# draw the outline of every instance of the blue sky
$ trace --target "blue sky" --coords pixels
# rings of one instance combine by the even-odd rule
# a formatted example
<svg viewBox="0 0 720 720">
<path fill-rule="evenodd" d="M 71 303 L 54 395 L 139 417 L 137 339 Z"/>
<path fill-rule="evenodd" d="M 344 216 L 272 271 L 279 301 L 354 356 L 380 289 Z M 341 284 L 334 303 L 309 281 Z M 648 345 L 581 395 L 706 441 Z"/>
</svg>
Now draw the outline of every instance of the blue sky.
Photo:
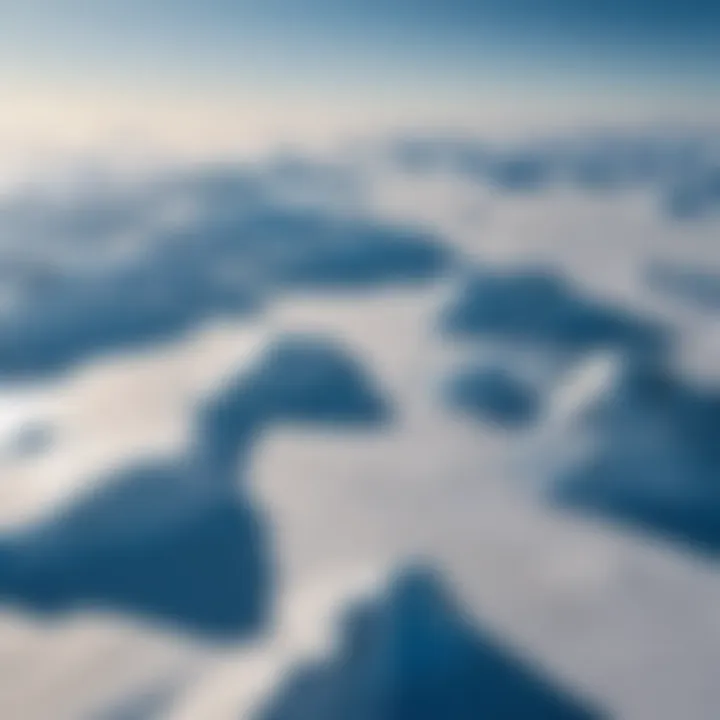
<svg viewBox="0 0 720 720">
<path fill-rule="evenodd" d="M 607 108 L 612 103 L 620 115 L 626 106 L 684 110 L 702 120 L 707 105 L 720 105 L 720 91 L 714 72 L 720 65 L 720 6 L 701 0 L 610 0 L 595 3 L 564 0 L 408 0 L 351 2 L 305 0 L 15 0 L 0 3 L 0 77 L 3 105 L 16 105 L 19 123 L 79 108 L 76 117 L 95 113 L 95 124 L 106 122 L 99 117 L 143 107 L 148 116 L 157 105 L 166 107 L 166 116 L 190 115 L 201 106 L 219 111 L 229 126 L 237 113 L 284 116 L 292 110 L 311 119 L 315 115 L 415 120 L 471 118 L 490 105 L 547 110 L 555 106 Z"/>
</svg>

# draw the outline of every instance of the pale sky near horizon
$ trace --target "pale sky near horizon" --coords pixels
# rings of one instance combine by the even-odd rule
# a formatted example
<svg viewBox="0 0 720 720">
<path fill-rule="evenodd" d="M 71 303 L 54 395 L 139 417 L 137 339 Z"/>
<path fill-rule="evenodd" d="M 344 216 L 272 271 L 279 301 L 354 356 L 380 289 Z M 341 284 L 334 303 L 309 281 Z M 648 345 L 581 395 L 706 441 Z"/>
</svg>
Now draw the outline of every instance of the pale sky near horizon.
<svg viewBox="0 0 720 720">
<path fill-rule="evenodd" d="M 229 1 L 139 0 L 5 0 L 0 5 L 0 147 L 69 148 L 143 140 L 189 151 L 226 148 L 275 138 L 323 138 L 337 131 L 361 132 L 376 128 L 427 125 L 506 128 L 515 124 L 602 124 L 606 122 L 716 122 L 720 116 L 720 92 L 714 70 L 720 66 L 720 50 L 714 40 L 720 31 L 720 10 L 712 2 L 674 0 L 585 3 L 562 0 L 530 0 L 350 2 L 319 0 Z"/>
</svg>

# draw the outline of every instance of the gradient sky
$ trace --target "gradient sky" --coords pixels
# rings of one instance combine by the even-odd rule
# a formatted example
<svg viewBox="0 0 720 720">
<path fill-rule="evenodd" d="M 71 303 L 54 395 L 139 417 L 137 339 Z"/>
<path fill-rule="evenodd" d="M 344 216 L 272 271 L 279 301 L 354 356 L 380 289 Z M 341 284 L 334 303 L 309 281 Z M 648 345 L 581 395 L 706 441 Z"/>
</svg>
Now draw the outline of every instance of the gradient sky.
<svg viewBox="0 0 720 720">
<path fill-rule="evenodd" d="M 325 125 L 473 121 L 486 115 L 579 115 L 649 115 L 704 120 L 720 106 L 720 83 L 715 79 L 720 65 L 720 4 L 702 0 L 606 0 L 599 2 L 560 0 L 369 0 L 353 3 L 333 0 L 0 0 L 0 101 L 5 109 L 0 128 L 24 127 L 39 134 L 74 130 L 79 136 L 113 125 L 165 127 L 170 135 L 186 126 L 190 135 L 232 133 L 233 123 L 315 126 L 322 131 Z"/>
</svg>

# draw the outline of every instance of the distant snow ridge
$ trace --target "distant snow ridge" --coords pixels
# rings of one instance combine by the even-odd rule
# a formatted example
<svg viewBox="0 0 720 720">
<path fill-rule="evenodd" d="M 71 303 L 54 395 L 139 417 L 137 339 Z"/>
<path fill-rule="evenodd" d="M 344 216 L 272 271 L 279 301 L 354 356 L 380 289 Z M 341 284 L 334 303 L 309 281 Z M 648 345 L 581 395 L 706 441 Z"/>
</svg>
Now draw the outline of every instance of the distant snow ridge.
<svg viewBox="0 0 720 720">
<path fill-rule="evenodd" d="M 414 566 L 396 577 L 380 600 L 355 607 L 348 613 L 339 648 L 333 657 L 298 670 L 282 685 L 266 707 L 258 713 L 257 720 L 477 720 L 482 717 L 503 720 L 588 720 L 601 717 L 600 713 L 556 688 L 529 664 L 502 647 L 497 640 L 477 630 L 456 606 L 436 574 L 424 568 Z"/>
<path fill-rule="evenodd" d="M 82 188 L 61 201 L 45 192 L 28 192 L 0 204 L 0 380 L 37 377 L 63 371 L 88 357 L 171 338 L 211 317 L 254 313 L 287 289 L 355 290 L 430 280 L 446 270 L 450 250 L 427 231 L 397 226 L 366 217 L 342 217 L 331 208 L 302 207 L 275 197 L 262 179 L 246 168 L 198 168 L 144 182 L 137 188 L 107 186 L 101 192 Z"/>
<path fill-rule="evenodd" d="M 390 161 L 407 173 L 427 175 L 440 173 L 463 178 L 473 183 L 481 183 L 505 193 L 537 193 L 551 188 L 566 187 L 585 192 L 620 191 L 644 187 L 656 195 L 661 211 L 678 220 L 691 220 L 717 213 L 720 208 L 720 165 L 717 154 L 718 133 L 648 133 L 600 133 L 541 139 L 503 145 L 467 137 L 437 136 L 400 137 L 390 144 Z"/>
<path fill-rule="evenodd" d="M 566 353 L 586 353 L 594 350 L 613 348 L 633 353 L 654 354 L 664 349 L 667 343 L 666 330 L 625 310 L 586 297 L 560 275 L 540 267 L 519 267 L 515 268 L 476 268 L 460 289 L 456 298 L 445 310 L 440 319 L 441 329 L 451 337 L 484 339 L 557 350 Z"/>
</svg>

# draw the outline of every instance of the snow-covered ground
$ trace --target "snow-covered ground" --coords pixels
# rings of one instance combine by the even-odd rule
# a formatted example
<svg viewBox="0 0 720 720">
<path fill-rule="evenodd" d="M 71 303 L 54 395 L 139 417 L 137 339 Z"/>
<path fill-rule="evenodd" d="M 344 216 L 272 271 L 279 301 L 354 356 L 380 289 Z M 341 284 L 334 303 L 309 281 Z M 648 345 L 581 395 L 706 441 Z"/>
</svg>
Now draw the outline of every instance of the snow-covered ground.
<svg viewBox="0 0 720 720">
<path fill-rule="evenodd" d="M 419 559 L 437 568 L 478 626 L 489 629 L 557 683 L 616 717 L 631 720 L 715 720 L 720 702 L 720 578 L 711 555 L 692 536 L 679 539 L 665 527 L 588 514 L 552 501 L 555 482 L 598 444 L 615 450 L 614 426 L 628 422 L 634 459 L 651 478 L 677 468 L 689 496 L 720 475 L 720 406 L 714 385 L 720 380 L 720 310 L 648 283 L 647 271 L 656 261 L 720 277 L 718 192 L 687 217 L 666 204 L 668 189 L 685 181 L 685 170 L 669 170 L 649 181 L 623 177 L 598 188 L 529 176 L 527 188 L 441 166 L 410 172 L 378 145 L 318 160 L 178 170 L 151 179 L 80 183 L 55 195 L 31 185 L 7 189 L 0 210 L 4 298 L 0 331 L 0 434 L 2 571 L 6 544 L 33 542 L 33 531 L 101 490 L 111 471 L 148 456 L 179 456 L 192 446 L 199 409 L 230 375 L 251 367 L 264 350 L 289 332 L 331 337 L 358 362 L 392 410 L 388 422 L 366 426 L 264 422 L 238 469 L 236 487 L 265 521 L 274 601 L 268 624 L 255 635 L 217 642 L 168 618 L 149 618 L 111 596 L 83 598 L 82 587 L 63 612 L 36 613 L 25 587 L 0 580 L 0 714 L 7 720 L 73 720 L 77 718 L 165 718 L 172 720 L 251 718 L 308 655 L 329 652 L 339 613 L 358 595 L 379 597 L 394 572 Z M 492 332 L 457 339 L 442 328 L 443 313 L 461 294 L 474 268 L 500 275 L 526 269 L 567 282 L 561 314 L 589 306 L 667 333 L 670 349 L 653 351 L 671 381 L 711 408 L 697 418 L 693 399 L 651 409 L 628 402 L 608 427 L 583 420 L 623 386 L 624 367 L 637 361 L 635 347 L 606 334 L 565 345 L 544 318 L 530 327 L 501 318 Z M 455 408 L 442 389 L 463 367 L 490 365 L 514 369 L 539 392 L 538 418 L 517 428 L 473 418 Z M 703 502 L 720 527 L 720 494 L 710 486 Z M 694 433 L 709 436 L 699 450 L 680 431 L 693 422 Z M 521 298 L 516 314 L 531 317 Z M 136 332 L 135 317 L 152 318 Z M 167 296 L 153 296 L 154 278 Z"/>
</svg>

